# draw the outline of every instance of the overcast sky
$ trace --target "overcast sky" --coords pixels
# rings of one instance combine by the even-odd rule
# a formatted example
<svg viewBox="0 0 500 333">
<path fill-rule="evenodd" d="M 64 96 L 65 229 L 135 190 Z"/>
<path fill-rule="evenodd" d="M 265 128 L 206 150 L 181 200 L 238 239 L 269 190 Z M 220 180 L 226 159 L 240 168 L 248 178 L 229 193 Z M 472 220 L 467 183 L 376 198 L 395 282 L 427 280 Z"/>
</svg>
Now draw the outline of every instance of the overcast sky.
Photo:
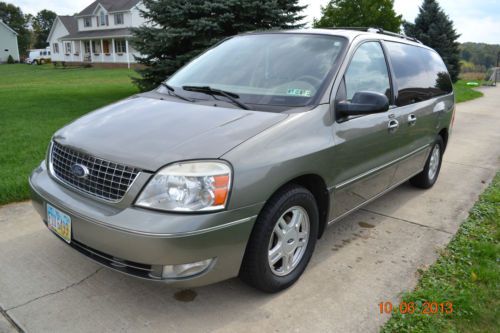
<svg viewBox="0 0 500 333">
<path fill-rule="evenodd" d="M 477 1 L 467 0 L 438 0 L 441 6 L 454 22 L 456 30 L 462 35 L 458 41 L 462 42 L 472 41 L 475 42 L 496 43 L 500 44 L 500 0 L 481 0 Z M 12 3 L 20 7 L 26 13 L 36 14 L 40 9 L 50 9 L 60 15 L 71 15 L 80 11 L 93 1 L 91 0 L 48 0 L 44 1 L 36 0 L 3 0 Z M 418 8 L 421 1 L 409 0 L 395 0 L 395 12 L 402 14 L 404 19 L 412 22 L 418 13 Z M 299 0 L 303 4 L 307 4 L 306 14 L 308 18 L 307 21 L 312 22 L 313 16 L 317 18 L 321 15 L 320 7 L 328 3 L 328 0 Z"/>
</svg>

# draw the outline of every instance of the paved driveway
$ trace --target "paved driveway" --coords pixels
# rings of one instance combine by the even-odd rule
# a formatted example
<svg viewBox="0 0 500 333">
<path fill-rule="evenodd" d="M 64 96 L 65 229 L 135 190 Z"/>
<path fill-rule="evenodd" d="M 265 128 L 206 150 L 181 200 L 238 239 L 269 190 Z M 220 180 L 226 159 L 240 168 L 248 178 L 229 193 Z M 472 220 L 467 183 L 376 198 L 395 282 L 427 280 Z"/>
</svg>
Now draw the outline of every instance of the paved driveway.
<svg viewBox="0 0 500 333">
<path fill-rule="evenodd" d="M 396 303 L 401 292 L 413 288 L 418 280 L 417 270 L 433 263 L 437 256 L 436 251 L 446 245 L 467 215 L 469 209 L 500 167 L 500 87 L 484 89 L 485 97 L 458 105 L 453 136 L 447 151 L 440 178 L 434 188 L 428 191 L 418 190 L 405 184 L 328 229 L 318 244 L 311 263 L 300 281 L 290 289 L 277 295 L 264 295 L 246 286 L 236 279 L 190 291 L 180 291 L 164 285 L 137 280 L 95 265 L 56 239 L 44 227 L 28 202 L 0 207 L 0 332 L 22 330 L 29 332 L 108 332 L 121 331 L 142 332 L 159 331 L 271 332 L 314 331 L 343 332 L 375 332 L 388 317 L 378 313 L 378 302 L 391 300 Z"/>
</svg>

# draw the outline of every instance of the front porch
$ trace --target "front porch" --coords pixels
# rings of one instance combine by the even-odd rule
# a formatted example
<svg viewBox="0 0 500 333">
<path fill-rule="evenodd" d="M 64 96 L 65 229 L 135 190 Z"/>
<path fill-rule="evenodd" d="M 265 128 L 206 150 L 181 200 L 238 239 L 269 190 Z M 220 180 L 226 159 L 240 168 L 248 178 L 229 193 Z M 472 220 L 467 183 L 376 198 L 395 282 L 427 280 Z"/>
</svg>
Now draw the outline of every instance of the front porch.
<svg viewBox="0 0 500 333">
<path fill-rule="evenodd" d="M 129 68 L 136 63 L 134 56 L 135 51 L 131 48 L 128 38 L 103 38 L 99 39 L 62 40 L 62 50 L 59 52 L 52 54 L 52 60 L 55 62 L 61 62 L 91 64 L 119 64 L 121 67 L 126 65 Z"/>
</svg>

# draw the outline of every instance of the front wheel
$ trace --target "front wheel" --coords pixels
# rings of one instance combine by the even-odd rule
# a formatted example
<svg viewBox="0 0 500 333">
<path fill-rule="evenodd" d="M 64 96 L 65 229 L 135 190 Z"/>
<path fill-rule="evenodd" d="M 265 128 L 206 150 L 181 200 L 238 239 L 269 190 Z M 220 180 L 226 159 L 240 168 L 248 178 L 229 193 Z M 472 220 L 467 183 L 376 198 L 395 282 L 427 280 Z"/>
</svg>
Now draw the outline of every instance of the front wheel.
<svg viewBox="0 0 500 333">
<path fill-rule="evenodd" d="M 257 220 L 248 243 L 240 272 L 241 279 L 250 285 L 265 292 L 273 293 L 287 288 L 297 281 L 305 269 L 313 253 L 318 233 L 318 209 L 313 195 L 306 189 L 297 185 L 288 185 L 276 193 L 266 204 Z"/>
<path fill-rule="evenodd" d="M 423 171 L 410 179 L 410 182 L 413 186 L 425 189 L 427 189 L 433 186 L 437 179 L 439 174 L 442 162 L 442 158 L 444 150 L 444 144 L 441 136 L 438 136 L 432 147 L 430 154 L 427 160 Z"/>
</svg>

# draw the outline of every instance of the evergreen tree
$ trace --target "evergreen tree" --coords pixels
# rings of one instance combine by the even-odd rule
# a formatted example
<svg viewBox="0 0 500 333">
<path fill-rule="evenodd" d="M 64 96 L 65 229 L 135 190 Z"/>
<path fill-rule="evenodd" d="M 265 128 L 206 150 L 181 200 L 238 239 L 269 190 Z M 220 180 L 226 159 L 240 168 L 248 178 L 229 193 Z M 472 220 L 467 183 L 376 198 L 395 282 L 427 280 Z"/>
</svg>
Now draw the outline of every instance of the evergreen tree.
<svg viewBox="0 0 500 333">
<path fill-rule="evenodd" d="M 313 27 L 318 28 L 341 27 L 368 27 L 381 28 L 388 31 L 399 32 L 402 24 L 402 15 L 396 15 L 393 6 L 395 1 L 391 0 L 331 0 L 325 7 L 321 7 L 322 17 L 318 20 L 314 19 Z"/>
<path fill-rule="evenodd" d="M 133 47 L 142 55 L 136 60 L 147 67 L 137 70 L 143 77 L 134 80 L 141 90 L 149 90 L 155 87 L 187 62 L 211 46 L 225 38 L 242 32 L 258 30 L 299 28 L 304 25 L 299 23 L 304 17 L 299 14 L 306 6 L 298 6 L 298 0 L 198 0 L 187 1 L 181 0 L 143 0 L 145 8 L 141 13 L 150 25 L 134 29 Z"/>
<path fill-rule="evenodd" d="M 446 65 L 453 82 L 457 82 L 460 71 L 460 55 L 459 44 L 457 41 L 460 36 L 453 27 L 453 22 L 440 7 L 436 0 L 424 0 L 414 23 L 404 22 L 404 30 L 407 35 L 417 38 L 424 44 L 434 49 L 439 53 Z"/>
</svg>

